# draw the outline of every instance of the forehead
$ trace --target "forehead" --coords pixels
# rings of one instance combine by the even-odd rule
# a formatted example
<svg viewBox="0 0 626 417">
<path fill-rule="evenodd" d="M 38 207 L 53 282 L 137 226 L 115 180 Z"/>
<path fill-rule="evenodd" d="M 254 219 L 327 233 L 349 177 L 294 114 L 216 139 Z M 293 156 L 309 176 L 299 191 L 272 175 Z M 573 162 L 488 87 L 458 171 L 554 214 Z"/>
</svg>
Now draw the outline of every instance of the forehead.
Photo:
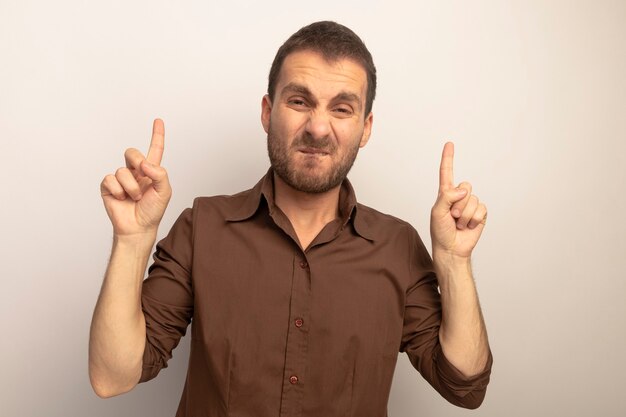
<svg viewBox="0 0 626 417">
<path fill-rule="evenodd" d="M 301 84 L 307 87 L 313 92 L 320 95 L 332 94 L 334 92 L 345 91 L 357 94 L 364 100 L 367 84 L 367 76 L 364 68 L 354 60 L 347 58 L 341 58 L 330 62 L 317 52 L 305 50 L 291 53 L 285 58 L 278 78 L 276 91 L 280 95 L 282 89 L 287 85 L 292 83 Z"/>
</svg>

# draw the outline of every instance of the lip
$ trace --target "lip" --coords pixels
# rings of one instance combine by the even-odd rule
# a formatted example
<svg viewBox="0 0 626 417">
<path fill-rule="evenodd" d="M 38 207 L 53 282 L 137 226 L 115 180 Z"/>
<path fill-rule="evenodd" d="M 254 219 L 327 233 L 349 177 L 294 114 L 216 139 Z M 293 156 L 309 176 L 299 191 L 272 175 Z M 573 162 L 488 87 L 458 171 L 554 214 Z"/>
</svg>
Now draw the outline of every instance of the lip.
<svg viewBox="0 0 626 417">
<path fill-rule="evenodd" d="M 305 147 L 307 148 L 302 148 L 298 149 L 299 152 L 307 154 L 317 155 L 324 156 L 322 155 L 327 155 L 330 153 L 326 151 L 321 149 L 315 148 Z"/>
</svg>

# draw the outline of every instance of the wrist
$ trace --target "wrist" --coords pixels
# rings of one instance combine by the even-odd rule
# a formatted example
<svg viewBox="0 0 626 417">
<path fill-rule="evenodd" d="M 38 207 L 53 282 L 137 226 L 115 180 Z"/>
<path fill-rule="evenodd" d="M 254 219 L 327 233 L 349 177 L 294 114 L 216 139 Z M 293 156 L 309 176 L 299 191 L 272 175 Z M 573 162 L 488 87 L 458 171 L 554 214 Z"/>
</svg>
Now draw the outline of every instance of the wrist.
<svg viewBox="0 0 626 417">
<path fill-rule="evenodd" d="M 438 264 L 450 266 L 462 267 L 467 265 L 471 265 L 471 255 L 460 255 L 449 250 L 433 247 L 432 254 L 433 262 Z"/>
<path fill-rule="evenodd" d="M 440 286 L 447 286 L 451 279 L 456 282 L 464 281 L 465 278 L 472 280 L 471 258 L 454 254 L 447 251 L 433 251 L 433 264 Z"/>
<path fill-rule="evenodd" d="M 146 249 L 151 251 L 154 244 L 156 240 L 157 233 L 156 229 L 144 232 L 132 234 L 114 234 L 113 239 L 113 246 L 132 247 L 138 249 Z"/>
</svg>

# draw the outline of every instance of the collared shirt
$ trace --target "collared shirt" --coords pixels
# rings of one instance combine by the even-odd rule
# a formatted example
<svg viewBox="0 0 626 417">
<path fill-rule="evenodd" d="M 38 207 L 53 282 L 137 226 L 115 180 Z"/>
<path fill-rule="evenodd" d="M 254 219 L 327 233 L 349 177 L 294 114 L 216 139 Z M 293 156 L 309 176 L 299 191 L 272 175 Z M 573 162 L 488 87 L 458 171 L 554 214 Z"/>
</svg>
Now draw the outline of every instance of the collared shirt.
<svg viewBox="0 0 626 417">
<path fill-rule="evenodd" d="M 147 337 L 140 383 L 155 377 L 167 364 L 173 350 L 192 322 L 189 368 L 177 416 L 226 416 L 379 417 L 387 415 L 387 404 L 398 352 L 406 352 L 412 364 L 441 395 L 456 405 L 473 408 L 482 402 L 490 376 L 491 356 L 484 372 L 467 379 L 444 358 L 438 337 L 441 315 L 440 296 L 430 256 L 414 228 L 407 223 L 357 203 L 353 189 L 347 179 L 341 186 L 338 218 L 328 223 L 306 249 L 301 247 L 290 221 L 274 202 L 273 173 L 271 169 L 253 189 L 235 195 L 197 198 L 180 216 L 165 239 L 159 243 L 142 290 L 142 304 L 146 322 Z"/>
</svg>

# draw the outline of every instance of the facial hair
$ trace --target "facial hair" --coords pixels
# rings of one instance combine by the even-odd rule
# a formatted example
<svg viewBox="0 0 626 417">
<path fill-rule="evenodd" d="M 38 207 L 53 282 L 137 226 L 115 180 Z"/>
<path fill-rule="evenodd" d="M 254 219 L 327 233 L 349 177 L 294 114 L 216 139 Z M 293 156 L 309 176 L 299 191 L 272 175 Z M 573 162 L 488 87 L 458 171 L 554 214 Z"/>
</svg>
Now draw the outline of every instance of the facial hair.
<svg viewBox="0 0 626 417">
<path fill-rule="evenodd" d="M 340 185 L 348 174 L 356 158 L 359 148 L 358 141 L 353 147 L 348 149 L 341 159 L 333 162 L 332 166 L 325 172 L 318 173 L 319 162 L 314 155 L 310 161 L 306 161 L 300 166 L 296 166 L 294 158 L 290 158 L 290 154 L 299 148 L 307 148 L 324 151 L 332 158 L 337 152 L 337 145 L 327 137 L 319 139 L 315 139 L 307 132 L 295 138 L 289 149 L 284 141 L 275 135 L 270 124 L 267 140 L 269 158 L 274 171 L 283 181 L 296 190 L 307 193 L 316 194 L 326 192 Z"/>
</svg>

